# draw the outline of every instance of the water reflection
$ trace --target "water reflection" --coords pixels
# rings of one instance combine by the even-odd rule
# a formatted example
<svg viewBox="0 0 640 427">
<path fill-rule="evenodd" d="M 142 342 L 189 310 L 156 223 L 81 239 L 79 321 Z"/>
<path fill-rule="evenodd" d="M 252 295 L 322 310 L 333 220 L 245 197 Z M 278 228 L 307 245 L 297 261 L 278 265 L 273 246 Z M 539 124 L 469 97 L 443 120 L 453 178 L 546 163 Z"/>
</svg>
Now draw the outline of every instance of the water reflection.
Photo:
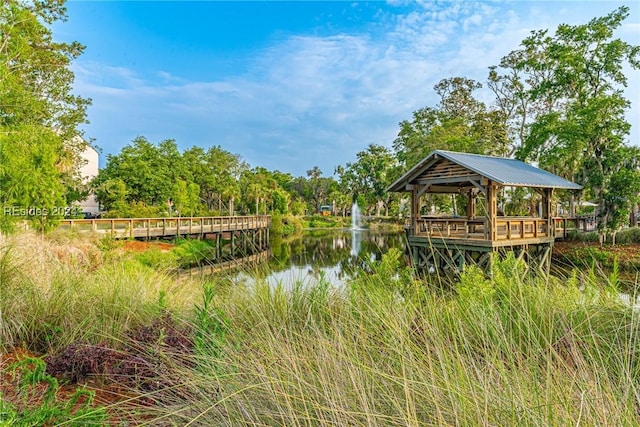
<svg viewBox="0 0 640 427">
<path fill-rule="evenodd" d="M 358 257 L 361 251 L 362 241 L 364 237 L 365 230 L 361 230 L 353 228 L 351 231 L 351 249 L 350 253 L 351 257 Z"/>
<path fill-rule="evenodd" d="M 274 286 L 279 285 L 289 288 L 297 284 L 308 285 L 315 284 L 319 280 L 326 280 L 334 286 L 342 286 L 359 269 L 366 268 L 369 263 L 381 259 L 383 254 L 393 247 L 404 248 L 404 233 L 382 233 L 365 230 L 337 230 L 335 231 L 313 231 L 296 238 L 283 239 L 277 238 L 273 239 L 271 246 L 272 256 L 268 264 L 249 273 L 245 272 L 240 273 L 236 276 L 236 280 L 249 283 L 255 279 L 263 280 Z"/>
<path fill-rule="evenodd" d="M 241 273 L 233 273 L 232 279 L 237 282 L 250 284 L 257 280 L 263 280 L 273 286 L 281 285 L 286 288 L 290 288 L 297 284 L 306 285 L 316 284 L 320 280 L 325 280 L 335 286 L 342 286 L 359 270 L 367 268 L 371 262 L 379 260 L 391 248 L 405 249 L 406 240 L 404 233 L 383 233 L 366 230 L 345 229 L 330 231 L 325 230 L 308 232 L 299 237 L 286 239 L 276 238 L 271 241 L 271 258 L 257 267 L 243 267 Z M 620 285 L 622 290 L 633 294 L 638 285 L 638 277 L 634 271 L 626 274 L 619 273 Z M 554 261 L 551 272 L 556 277 L 569 277 L 575 266 L 560 265 Z M 611 272 L 598 270 L 597 274 L 605 277 Z"/>
</svg>

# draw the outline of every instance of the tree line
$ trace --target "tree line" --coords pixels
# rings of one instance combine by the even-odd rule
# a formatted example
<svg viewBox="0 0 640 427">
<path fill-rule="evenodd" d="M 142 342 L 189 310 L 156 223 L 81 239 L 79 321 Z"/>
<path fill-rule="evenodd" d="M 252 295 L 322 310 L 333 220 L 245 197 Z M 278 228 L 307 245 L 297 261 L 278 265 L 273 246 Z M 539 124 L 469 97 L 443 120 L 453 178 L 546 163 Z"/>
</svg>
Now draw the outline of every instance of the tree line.
<svg viewBox="0 0 640 427">
<path fill-rule="evenodd" d="M 613 36 L 630 13 L 624 6 L 582 25 L 560 25 L 555 31 L 535 30 L 495 66 L 490 67 L 484 83 L 460 75 L 443 79 L 433 88 L 440 101 L 435 105 L 422 107 L 400 123 L 397 137 L 386 146 L 371 144 L 356 155 L 354 161 L 336 167 L 334 171 L 321 171 L 316 165 L 301 177 L 246 164 L 242 157 L 219 146 L 179 149 L 175 140 L 151 142 L 141 135 L 116 154 L 108 155 L 106 166 L 89 186 L 83 184 L 77 172 L 84 143 L 77 129 L 86 119 L 86 109 L 91 101 L 71 94 L 73 75 L 68 64 L 83 52 L 80 43 L 55 43 L 47 25 L 65 17 L 64 0 L 46 0 L 30 3 L 8 0 L 0 6 L 0 176 L 2 206 L 51 206 L 74 203 L 92 190 L 109 216 L 132 216 L 278 213 L 299 215 L 317 212 L 321 205 L 331 205 L 336 214 L 346 214 L 355 201 L 369 215 L 396 215 L 402 212 L 403 198 L 384 189 L 435 149 L 511 157 L 527 161 L 584 186 L 583 192 L 558 196 L 573 212 L 579 201 L 595 201 L 599 228 L 614 231 L 636 217 L 640 190 L 640 149 L 629 142 L 631 124 L 624 117 L 631 104 L 622 92 L 628 81 L 624 69 L 638 70 L 640 49 Z M 502 196 L 506 211 L 517 214 L 536 196 L 520 190 Z M 434 196 L 427 202 L 441 212 L 456 212 L 456 198 Z M 490 103 L 480 101 L 479 92 L 485 86 L 492 96 Z"/>
<path fill-rule="evenodd" d="M 154 144 L 143 137 L 137 137 L 117 154 L 108 156 L 106 165 L 92 183 L 96 195 L 107 215 L 120 217 L 169 215 L 182 216 L 211 215 L 266 214 L 273 212 L 284 214 L 304 215 L 316 213 L 321 205 L 330 205 L 335 214 L 346 215 L 356 199 L 364 206 L 372 206 L 384 199 L 384 190 L 387 182 L 384 175 L 390 165 L 398 164 L 389 149 L 371 144 L 368 149 L 358 154 L 358 161 L 338 169 L 339 179 L 323 176 L 323 172 L 316 166 L 309 170 L 306 177 L 295 177 L 289 173 L 269 170 L 262 167 L 251 167 L 239 156 L 216 145 L 207 149 L 196 146 L 180 151 L 175 140 L 165 140 Z"/>
</svg>

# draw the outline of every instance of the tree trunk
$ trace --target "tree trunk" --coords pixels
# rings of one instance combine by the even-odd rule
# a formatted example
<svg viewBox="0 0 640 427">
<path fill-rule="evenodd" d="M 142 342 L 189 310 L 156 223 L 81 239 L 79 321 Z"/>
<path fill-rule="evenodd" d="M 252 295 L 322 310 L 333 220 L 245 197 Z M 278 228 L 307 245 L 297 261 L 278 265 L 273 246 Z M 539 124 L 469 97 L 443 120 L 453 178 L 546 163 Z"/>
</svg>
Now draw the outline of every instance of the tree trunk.
<svg viewBox="0 0 640 427">
<path fill-rule="evenodd" d="M 575 218 L 576 217 L 575 204 L 575 196 L 572 191 L 570 195 L 569 206 L 569 215 L 571 218 Z"/>
<path fill-rule="evenodd" d="M 234 214 L 234 196 L 231 196 L 229 202 L 229 216 L 233 216 Z"/>
</svg>

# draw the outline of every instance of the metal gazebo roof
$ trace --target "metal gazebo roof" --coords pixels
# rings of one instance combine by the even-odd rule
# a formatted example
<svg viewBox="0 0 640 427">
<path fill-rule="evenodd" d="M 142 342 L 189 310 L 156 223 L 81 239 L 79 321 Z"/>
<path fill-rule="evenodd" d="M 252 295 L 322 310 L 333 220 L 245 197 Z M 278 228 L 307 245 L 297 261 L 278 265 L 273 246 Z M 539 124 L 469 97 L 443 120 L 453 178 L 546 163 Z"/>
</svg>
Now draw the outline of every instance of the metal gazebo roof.
<svg viewBox="0 0 640 427">
<path fill-rule="evenodd" d="M 397 192 L 406 191 L 405 185 L 409 184 L 435 164 L 434 160 L 445 159 L 450 161 L 503 186 L 549 188 L 580 190 L 581 186 L 558 176 L 518 160 L 508 158 L 462 153 L 440 150 L 435 150 L 419 163 L 392 184 L 387 190 Z"/>
</svg>

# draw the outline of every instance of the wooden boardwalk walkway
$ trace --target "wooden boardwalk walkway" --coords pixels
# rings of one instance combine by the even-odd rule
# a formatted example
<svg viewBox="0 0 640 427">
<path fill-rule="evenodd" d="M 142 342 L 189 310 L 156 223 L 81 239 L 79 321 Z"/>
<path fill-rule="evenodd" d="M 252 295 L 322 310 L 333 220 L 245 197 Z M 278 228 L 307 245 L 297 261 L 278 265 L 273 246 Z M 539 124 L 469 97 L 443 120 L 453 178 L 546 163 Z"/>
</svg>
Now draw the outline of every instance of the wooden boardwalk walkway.
<svg viewBox="0 0 640 427">
<path fill-rule="evenodd" d="M 270 216 L 262 215 L 252 216 L 187 217 L 147 218 L 134 218 L 70 219 L 61 220 L 59 228 L 72 230 L 80 232 L 91 232 L 108 236 L 118 239 L 135 238 L 149 239 L 154 238 L 171 238 L 183 236 L 204 236 L 208 234 L 214 234 L 229 233 L 239 231 L 253 231 L 268 230 L 271 222 Z"/>
</svg>

